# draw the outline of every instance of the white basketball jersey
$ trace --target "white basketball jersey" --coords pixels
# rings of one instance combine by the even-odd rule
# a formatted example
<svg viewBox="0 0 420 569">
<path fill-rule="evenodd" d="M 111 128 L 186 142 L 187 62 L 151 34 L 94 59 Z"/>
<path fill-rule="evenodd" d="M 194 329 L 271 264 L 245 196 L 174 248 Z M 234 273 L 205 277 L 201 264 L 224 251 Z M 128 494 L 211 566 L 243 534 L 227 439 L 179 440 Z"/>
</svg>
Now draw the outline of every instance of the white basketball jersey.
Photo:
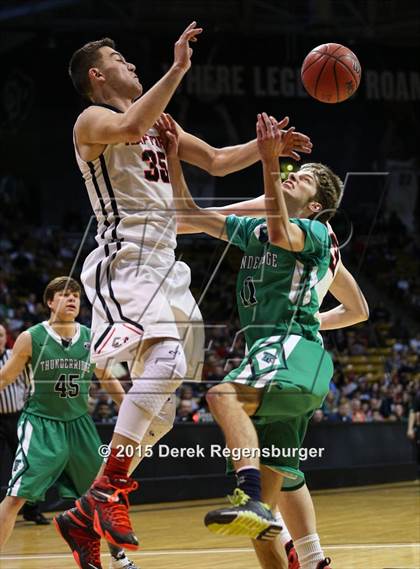
<svg viewBox="0 0 420 569">
<path fill-rule="evenodd" d="M 87 188 L 90 201 L 98 223 L 96 241 L 100 244 L 122 241 L 145 244 L 151 246 L 176 248 L 176 221 L 173 202 L 173 194 L 168 172 L 166 153 L 156 130 L 152 127 L 138 142 L 128 143 L 108 144 L 102 154 L 97 159 L 86 163 L 80 156 L 75 145 L 76 158 Z M 114 112 L 121 112 L 116 109 L 108 107 Z"/>
<path fill-rule="evenodd" d="M 327 227 L 330 237 L 331 241 L 331 245 L 330 252 L 331 258 L 329 267 L 326 273 L 322 279 L 315 285 L 315 289 L 317 293 L 319 302 L 319 306 L 321 306 L 322 302 L 330 287 L 337 273 L 339 266 L 341 262 L 341 258 L 338 240 L 333 231 L 331 225 L 327 223 Z"/>
</svg>

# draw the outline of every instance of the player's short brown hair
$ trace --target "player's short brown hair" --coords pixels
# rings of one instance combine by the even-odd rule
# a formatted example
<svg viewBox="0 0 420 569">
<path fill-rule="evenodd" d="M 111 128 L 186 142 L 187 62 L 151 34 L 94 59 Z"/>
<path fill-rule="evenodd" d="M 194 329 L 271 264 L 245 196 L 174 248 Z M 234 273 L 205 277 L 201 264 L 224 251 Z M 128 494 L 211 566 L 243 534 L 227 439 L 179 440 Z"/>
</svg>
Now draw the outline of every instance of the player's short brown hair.
<svg viewBox="0 0 420 569">
<path fill-rule="evenodd" d="M 115 49 L 115 42 L 111 39 L 107 37 L 96 41 L 89 42 L 74 52 L 70 60 L 69 67 L 69 74 L 73 84 L 78 93 L 88 100 L 89 98 L 91 90 L 91 86 L 88 75 L 89 69 L 96 66 L 101 59 L 100 48 L 105 47 L 110 47 Z"/>
<path fill-rule="evenodd" d="M 60 292 L 64 290 L 81 293 L 81 287 L 79 283 L 74 279 L 70 277 L 65 276 L 61 276 L 55 278 L 48 283 L 44 291 L 43 297 L 43 301 L 46 307 L 48 302 L 48 301 L 52 301 L 56 292 Z"/>
<path fill-rule="evenodd" d="M 301 169 L 310 169 L 315 176 L 317 188 L 317 194 L 310 200 L 320 202 L 322 210 L 310 217 L 316 218 L 319 221 L 325 223 L 334 216 L 341 201 L 344 187 L 342 180 L 328 167 L 320 163 L 307 163 L 302 165 Z"/>
</svg>

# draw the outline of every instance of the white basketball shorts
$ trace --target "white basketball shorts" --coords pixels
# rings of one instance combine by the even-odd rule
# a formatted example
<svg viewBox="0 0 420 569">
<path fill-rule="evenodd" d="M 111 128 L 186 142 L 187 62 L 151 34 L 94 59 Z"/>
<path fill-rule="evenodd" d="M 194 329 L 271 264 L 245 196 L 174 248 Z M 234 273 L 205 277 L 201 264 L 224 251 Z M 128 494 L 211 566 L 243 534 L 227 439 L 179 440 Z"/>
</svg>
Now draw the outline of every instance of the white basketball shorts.
<svg viewBox="0 0 420 569">
<path fill-rule="evenodd" d="M 179 339 L 183 345 L 188 364 L 188 370 L 185 379 L 199 381 L 201 377 L 204 358 L 204 331 L 201 313 L 189 289 L 191 277 L 189 268 L 185 263 L 176 261 L 174 251 L 170 249 L 154 249 L 133 243 L 122 242 L 101 245 L 90 253 L 84 262 L 81 278 L 87 296 L 92 305 L 92 336 L 91 359 L 100 367 L 106 367 L 112 358 L 115 361 L 130 361 L 135 358 L 140 340 L 152 338 L 170 338 Z"/>
</svg>

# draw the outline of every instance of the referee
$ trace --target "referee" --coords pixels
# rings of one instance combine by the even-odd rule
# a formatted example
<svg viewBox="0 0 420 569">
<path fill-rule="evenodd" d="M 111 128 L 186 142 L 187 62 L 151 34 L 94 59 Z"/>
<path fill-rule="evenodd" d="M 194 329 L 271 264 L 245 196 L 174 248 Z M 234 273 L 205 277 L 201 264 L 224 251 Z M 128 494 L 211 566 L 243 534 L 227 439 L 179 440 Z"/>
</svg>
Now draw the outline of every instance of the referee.
<svg viewBox="0 0 420 569">
<path fill-rule="evenodd" d="M 18 420 L 25 403 L 28 391 L 28 385 L 23 374 L 17 377 L 15 382 L 9 385 L 3 390 L 0 391 L 0 456 L 4 457 L 7 449 L 11 457 L 9 465 L 11 466 L 18 446 L 17 427 Z M 37 504 L 26 503 L 22 509 L 23 518 L 27 521 L 32 521 L 39 525 L 46 525 L 50 523 L 43 515 L 40 511 Z M 0 324 L 0 369 L 6 362 L 10 358 L 11 350 L 6 349 L 7 334 L 4 326 Z M 2 491 L 9 479 L 10 473 L 9 469 L 5 469 L 6 462 L 2 459 L 2 468 L 0 480 Z"/>
<path fill-rule="evenodd" d="M 415 397 L 411 408 L 409 414 L 407 433 L 408 438 L 413 441 L 416 449 L 418 472 L 420 478 L 420 391 L 418 391 Z"/>
</svg>

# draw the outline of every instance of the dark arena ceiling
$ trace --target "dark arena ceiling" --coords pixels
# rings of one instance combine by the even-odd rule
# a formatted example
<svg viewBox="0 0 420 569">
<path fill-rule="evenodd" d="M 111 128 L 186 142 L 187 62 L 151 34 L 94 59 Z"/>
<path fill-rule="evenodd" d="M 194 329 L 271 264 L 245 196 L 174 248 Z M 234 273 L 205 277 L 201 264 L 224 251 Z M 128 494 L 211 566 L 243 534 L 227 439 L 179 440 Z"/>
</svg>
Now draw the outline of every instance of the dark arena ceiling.
<svg viewBox="0 0 420 569">
<path fill-rule="evenodd" d="M 4 0 L 0 2 L 0 48 L 3 52 L 28 39 L 28 34 L 44 32 L 58 35 L 88 31 L 101 32 L 106 29 L 110 33 L 118 31 L 145 33 L 176 33 L 192 20 L 196 20 L 210 31 L 241 34 L 255 36 L 279 33 L 284 35 L 317 37 L 325 36 L 346 35 L 351 42 L 364 41 L 391 46 L 420 46 L 420 1 L 416 0 L 206 0 L 57 0 L 20 1 Z"/>
</svg>

